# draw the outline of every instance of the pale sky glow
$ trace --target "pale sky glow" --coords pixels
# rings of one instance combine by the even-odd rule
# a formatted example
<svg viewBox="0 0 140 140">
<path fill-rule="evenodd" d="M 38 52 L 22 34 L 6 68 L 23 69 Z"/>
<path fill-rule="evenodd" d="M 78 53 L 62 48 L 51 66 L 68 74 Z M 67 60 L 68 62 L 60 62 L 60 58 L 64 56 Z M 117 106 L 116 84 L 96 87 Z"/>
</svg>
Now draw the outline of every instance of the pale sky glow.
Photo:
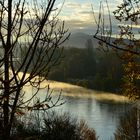
<svg viewBox="0 0 140 140">
<path fill-rule="evenodd" d="M 65 21 L 68 28 L 70 28 L 70 30 L 77 30 L 81 31 L 90 30 L 92 32 L 93 32 L 95 25 L 94 17 L 93 14 L 92 7 L 93 5 L 93 9 L 96 16 L 98 15 L 100 4 L 100 0 L 65 0 L 63 7 L 59 16 L 59 18 Z M 112 11 L 116 9 L 115 8 L 123 1 L 121 0 L 108 0 L 108 4 L 111 12 Z M 108 12 L 106 2 L 106 0 L 102 0 L 102 2 L 104 6 L 104 12 L 106 13 Z M 60 0 L 58 0 L 56 6 L 58 8 L 60 8 L 62 5 L 62 1 Z"/>
<path fill-rule="evenodd" d="M 97 26 L 94 19 L 93 12 L 94 10 L 94 13 L 97 19 L 98 19 L 99 11 L 100 7 L 100 3 L 102 3 L 105 16 L 105 22 L 106 26 L 109 26 L 109 19 L 107 15 L 108 14 L 108 10 L 107 6 L 106 1 L 108 2 L 109 9 L 111 13 L 115 10 L 116 10 L 118 5 L 119 5 L 124 1 L 122 0 L 56 0 L 55 7 L 53 8 L 58 8 L 59 11 L 61 8 L 61 11 L 58 17 L 60 19 L 63 21 L 65 21 L 65 24 L 66 28 L 69 28 L 69 31 L 72 32 L 81 32 L 90 33 L 94 34 L 94 30 L 95 32 Z M 116 21 L 113 15 L 112 13 L 112 16 L 112 24 L 114 29 L 117 30 L 117 28 L 116 28 L 119 23 L 120 22 Z M 46 0 L 36 0 L 43 5 L 48 5 L 44 3 L 47 1 Z M 33 4 L 30 4 L 35 0 L 27 0 L 28 3 L 29 1 L 29 8 L 31 5 L 31 8 Z M 34 12 L 30 11 L 32 13 L 32 17 L 34 16 Z M 54 10 L 53 14 L 58 12 Z M 134 28 L 138 28 L 140 27 L 135 25 L 136 27 Z M 122 23 L 120 24 L 124 24 L 126 23 Z M 93 10 L 92 8 L 93 6 Z"/>
<path fill-rule="evenodd" d="M 88 3 L 84 4 L 76 3 L 78 2 L 70 3 L 68 2 L 64 4 L 64 7 L 60 16 L 62 19 L 66 20 L 70 21 L 68 20 L 73 20 L 86 21 L 90 19 L 91 17 L 91 11 L 92 13 L 91 5 Z"/>
</svg>

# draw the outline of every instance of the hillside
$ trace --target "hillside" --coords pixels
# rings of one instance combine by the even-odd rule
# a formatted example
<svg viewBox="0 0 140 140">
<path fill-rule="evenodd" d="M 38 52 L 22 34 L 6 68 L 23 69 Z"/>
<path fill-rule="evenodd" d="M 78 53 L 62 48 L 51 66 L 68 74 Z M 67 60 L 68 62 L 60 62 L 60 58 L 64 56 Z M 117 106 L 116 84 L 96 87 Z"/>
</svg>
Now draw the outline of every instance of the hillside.
<svg viewBox="0 0 140 140">
<path fill-rule="evenodd" d="M 67 41 L 63 44 L 63 46 L 68 47 L 84 48 L 85 48 L 87 40 L 92 40 L 92 43 L 95 45 L 93 46 L 94 48 L 98 46 L 98 40 L 93 37 L 93 35 L 89 35 L 84 33 L 79 33 L 81 32 L 72 34 L 71 35 Z"/>
<path fill-rule="evenodd" d="M 77 32 L 78 33 L 74 33 L 70 35 L 69 39 L 64 42 L 63 45 L 63 46 L 67 48 L 68 47 L 83 48 L 87 47 L 86 46 L 87 41 L 90 40 L 92 41 L 93 48 L 98 48 L 99 44 L 99 40 L 96 39 L 96 37 L 95 39 L 93 35 L 90 35 L 85 33 Z M 124 48 L 125 45 L 130 43 L 131 42 L 127 39 L 124 39 L 123 42 L 125 43 L 120 42 L 121 40 L 119 41 L 120 43 L 119 44 L 121 44 L 117 47 Z M 113 42 L 115 42 L 115 41 L 117 38 L 112 37 L 109 39 L 110 43 L 113 43 L 115 45 Z M 104 45 L 106 46 L 105 42 Z M 118 40 L 117 42 L 118 44 Z"/>
</svg>

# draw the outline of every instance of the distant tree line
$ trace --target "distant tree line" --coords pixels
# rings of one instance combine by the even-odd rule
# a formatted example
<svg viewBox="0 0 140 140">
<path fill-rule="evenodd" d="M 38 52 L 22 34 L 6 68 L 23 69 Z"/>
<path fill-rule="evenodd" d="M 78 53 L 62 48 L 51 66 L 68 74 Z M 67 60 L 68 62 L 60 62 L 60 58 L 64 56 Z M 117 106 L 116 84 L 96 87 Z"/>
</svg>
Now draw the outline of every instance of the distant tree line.
<svg viewBox="0 0 140 140">
<path fill-rule="evenodd" d="M 125 71 L 124 66 L 127 63 L 121 59 L 117 56 L 115 51 L 111 50 L 107 52 L 101 51 L 96 48 L 93 48 L 92 40 L 88 39 L 86 43 L 84 48 L 69 47 L 65 47 L 61 49 L 56 49 L 51 62 L 50 65 L 46 65 L 46 68 L 44 69 L 44 74 L 43 72 L 41 76 L 48 75 L 47 79 L 52 80 L 70 83 L 92 89 L 102 91 L 113 92 L 119 94 L 123 92 L 122 87 L 123 87 L 124 79 L 124 75 Z M 28 70 L 29 74 L 34 66 L 34 62 L 36 62 L 40 51 L 40 48 L 38 47 L 33 60 Z M 44 51 L 42 54 L 44 57 L 43 65 L 44 64 L 48 62 L 48 57 L 52 52 L 50 51 L 46 56 Z M 26 48 L 24 48 L 21 53 L 19 51 L 19 56 L 24 56 L 24 53 L 26 53 Z M 45 71 L 48 67 L 52 67 L 51 71 Z M 17 64 L 15 62 L 15 64 L 18 69 L 18 62 Z M 54 61 L 58 59 L 56 58 L 60 58 L 59 61 Z M 23 61 L 21 57 L 19 61 Z M 24 68 L 20 71 L 24 71 Z"/>
<path fill-rule="evenodd" d="M 133 100 L 139 100 L 140 98 L 140 41 L 139 34 L 140 32 L 138 28 L 136 28 L 140 23 L 140 10 L 139 6 L 140 2 L 139 0 L 124 0 L 118 5 L 114 8 L 113 12 L 110 12 L 108 4 L 106 1 L 106 5 L 108 10 L 108 17 L 105 17 L 104 12 L 104 5 L 101 4 L 100 6 L 99 15 L 97 19 L 95 19 L 97 24 L 97 27 L 96 32 L 94 36 L 100 43 L 100 49 L 107 50 L 107 52 L 111 48 L 116 51 L 119 55 L 119 56 L 124 63 L 123 67 L 124 71 L 123 80 L 122 93 L 126 96 Z M 114 26 L 111 17 L 114 16 L 116 20 L 119 24 L 117 26 L 119 32 L 116 39 L 113 41 L 111 41 L 114 33 Z M 104 18 L 109 19 L 105 21 Z M 105 44 L 104 46 L 101 44 Z M 132 26 L 135 25 L 137 26 Z"/>
<path fill-rule="evenodd" d="M 94 48 L 93 48 L 91 40 L 88 40 L 85 48 L 75 48 L 69 47 L 71 48 L 65 48 L 63 51 L 63 57 L 59 65 L 53 68 L 49 74 L 49 75 L 48 79 L 53 80 L 66 82 L 82 86 L 84 87 L 102 91 L 107 91 L 112 92 L 119 93 L 122 85 L 123 69 L 123 63 L 113 51 L 109 51 L 108 53 L 105 53 Z"/>
</svg>

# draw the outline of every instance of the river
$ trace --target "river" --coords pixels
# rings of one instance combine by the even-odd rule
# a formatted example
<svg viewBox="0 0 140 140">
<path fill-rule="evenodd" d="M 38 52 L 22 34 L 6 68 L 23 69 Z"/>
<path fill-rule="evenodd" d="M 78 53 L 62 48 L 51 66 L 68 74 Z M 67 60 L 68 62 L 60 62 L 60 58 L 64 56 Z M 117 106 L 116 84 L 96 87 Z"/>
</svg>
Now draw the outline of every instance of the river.
<svg viewBox="0 0 140 140">
<path fill-rule="evenodd" d="M 59 109 L 59 112 L 68 112 L 79 119 L 84 119 L 90 127 L 95 129 L 97 136 L 99 136 L 99 140 L 114 140 L 114 133 L 119 122 L 120 117 L 124 115 L 127 109 L 127 105 L 125 104 L 115 103 L 103 102 L 94 100 L 96 99 L 91 98 L 73 97 L 69 97 L 65 96 L 64 98 L 66 101 L 66 103 L 62 106 L 57 109 L 57 112 Z"/>
<path fill-rule="evenodd" d="M 50 84 L 52 86 L 50 87 L 54 89 L 54 99 L 59 94 L 55 94 L 56 92 L 59 93 L 60 89 L 62 89 L 63 90 L 62 95 L 63 99 L 66 103 L 61 106 L 58 107 L 54 109 L 60 113 L 67 112 L 69 112 L 73 117 L 77 117 L 80 121 L 80 119 L 84 119 L 87 123 L 89 127 L 94 128 L 96 132 L 96 135 L 99 136 L 98 140 L 114 140 L 114 134 L 118 124 L 121 116 L 125 115 L 125 113 L 128 108 L 127 99 L 124 97 L 108 93 L 98 92 L 75 86 L 63 83 L 59 83 L 55 82 Z M 44 98 L 45 91 L 41 89 L 39 97 Z"/>
</svg>

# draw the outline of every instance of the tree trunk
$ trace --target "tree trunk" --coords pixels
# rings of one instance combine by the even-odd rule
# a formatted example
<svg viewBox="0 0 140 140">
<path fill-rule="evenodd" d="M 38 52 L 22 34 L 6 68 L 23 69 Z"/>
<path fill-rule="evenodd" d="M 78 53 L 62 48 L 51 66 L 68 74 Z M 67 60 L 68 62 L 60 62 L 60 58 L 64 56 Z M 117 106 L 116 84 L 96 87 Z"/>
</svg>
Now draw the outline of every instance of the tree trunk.
<svg viewBox="0 0 140 140">
<path fill-rule="evenodd" d="M 5 80 L 4 85 L 4 103 L 3 107 L 4 113 L 4 134 L 3 132 L 4 138 L 6 140 L 8 140 L 10 136 L 9 118 L 9 93 L 10 95 L 9 90 L 9 84 L 10 86 L 9 79 L 9 53 L 11 46 L 11 31 L 12 25 L 11 27 L 12 23 L 11 21 L 12 17 L 12 1 L 10 0 L 8 0 L 8 22 L 7 37 L 7 41 L 5 49 L 5 55 L 4 70 L 4 82 Z"/>
</svg>

